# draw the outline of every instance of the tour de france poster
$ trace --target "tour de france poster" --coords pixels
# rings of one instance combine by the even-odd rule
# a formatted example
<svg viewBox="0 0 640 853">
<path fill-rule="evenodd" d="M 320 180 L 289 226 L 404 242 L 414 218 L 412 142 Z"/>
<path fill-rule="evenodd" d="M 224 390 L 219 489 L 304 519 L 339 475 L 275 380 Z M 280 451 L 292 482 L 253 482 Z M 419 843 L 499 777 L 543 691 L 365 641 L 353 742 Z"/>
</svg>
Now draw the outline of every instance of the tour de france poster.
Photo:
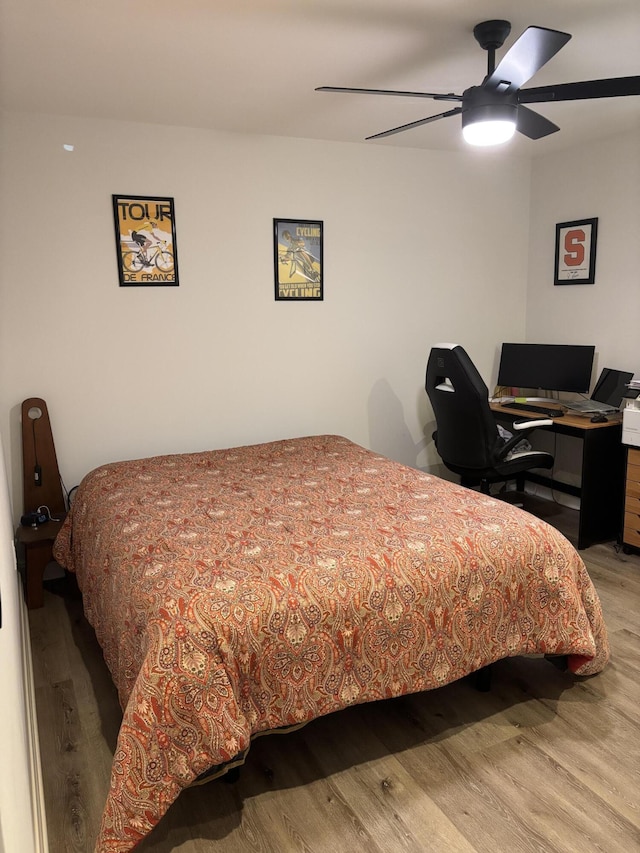
<svg viewBox="0 0 640 853">
<path fill-rule="evenodd" d="M 145 196 L 112 195 L 119 278 L 120 286 L 179 286 L 176 234 L 173 198 Z"/>
<path fill-rule="evenodd" d="M 285 219 L 274 219 L 275 300 L 323 300 L 323 222 L 315 220 Z"/>
</svg>

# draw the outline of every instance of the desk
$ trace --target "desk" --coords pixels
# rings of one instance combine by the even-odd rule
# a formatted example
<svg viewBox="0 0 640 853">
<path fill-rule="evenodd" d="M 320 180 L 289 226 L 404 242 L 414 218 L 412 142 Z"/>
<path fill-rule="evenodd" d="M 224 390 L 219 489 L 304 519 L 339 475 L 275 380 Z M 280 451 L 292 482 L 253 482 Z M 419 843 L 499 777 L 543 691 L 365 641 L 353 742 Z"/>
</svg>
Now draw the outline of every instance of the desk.
<svg viewBox="0 0 640 853">
<path fill-rule="evenodd" d="M 581 485 L 577 487 L 533 472 L 525 472 L 525 479 L 580 498 L 578 537 L 578 550 L 599 542 L 619 539 L 623 509 L 625 466 L 625 455 L 622 443 L 622 423 L 621 416 L 604 423 L 592 423 L 588 417 L 567 413 L 562 417 L 554 420 L 552 425 L 544 428 L 557 434 L 575 437 L 582 440 Z M 491 404 L 491 408 L 498 420 L 506 424 L 519 419 L 545 417 L 539 413 L 511 410 L 506 406 Z"/>
</svg>

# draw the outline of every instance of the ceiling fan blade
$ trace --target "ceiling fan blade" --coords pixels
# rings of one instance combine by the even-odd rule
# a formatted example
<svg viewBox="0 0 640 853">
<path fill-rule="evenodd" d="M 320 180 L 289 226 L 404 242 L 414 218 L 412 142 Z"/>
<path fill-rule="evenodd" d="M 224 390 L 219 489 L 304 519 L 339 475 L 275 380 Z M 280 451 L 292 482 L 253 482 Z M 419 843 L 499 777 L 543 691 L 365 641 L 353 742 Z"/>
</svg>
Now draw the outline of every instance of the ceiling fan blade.
<svg viewBox="0 0 640 853">
<path fill-rule="evenodd" d="M 426 98 L 438 100 L 444 100 L 461 101 L 463 96 L 452 93 L 444 94 L 408 91 L 344 87 L 323 86 L 315 88 L 315 91 L 325 92 L 365 94 L 384 95 Z"/>
<path fill-rule="evenodd" d="M 517 130 L 524 135 L 531 139 L 538 139 L 553 133 L 559 131 L 559 127 L 542 115 L 519 104 L 517 114 Z"/>
<path fill-rule="evenodd" d="M 640 76 L 625 77 L 595 80 L 529 88 L 519 92 L 518 97 L 519 103 L 537 103 L 573 100 L 640 95 Z"/>
<path fill-rule="evenodd" d="M 371 136 L 366 137 L 366 140 L 378 139 L 392 135 L 421 126 L 428 123 L 447 117 L 459 114 L 463 111 L 461 107 L 456 107 L 454 109 L 400 126 L 394 128 Z"/>
<path fill-rule="evenodd" d="M 512 92 L 519 88 L 532 77 L 571 39 L 571 35 L 563 32 L 530 25 L 506 53 L 497 66 L 489 75 L 482 85 L 486 88 L 496 90 L 500 92 Z"/>
</svg>

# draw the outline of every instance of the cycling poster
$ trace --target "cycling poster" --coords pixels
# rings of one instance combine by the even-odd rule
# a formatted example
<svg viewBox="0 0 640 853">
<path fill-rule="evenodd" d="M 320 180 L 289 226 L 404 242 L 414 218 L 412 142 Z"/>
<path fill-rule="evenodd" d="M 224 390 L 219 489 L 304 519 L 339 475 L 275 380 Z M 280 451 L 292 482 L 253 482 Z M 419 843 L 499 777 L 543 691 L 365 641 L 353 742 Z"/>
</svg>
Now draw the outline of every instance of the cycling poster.
<svg viewBox="0 0 640 853">
<path fill-rule="evenodd" d="M 323 300 L 323 222 L 314 220 L 274 219 L 275 300 Z"/>
<path fill-rule="evenodd" d="M 112 195 L 120 286 L 179 286 L 174 207 L 173 198 L 141 196 Z"/>
</svg>

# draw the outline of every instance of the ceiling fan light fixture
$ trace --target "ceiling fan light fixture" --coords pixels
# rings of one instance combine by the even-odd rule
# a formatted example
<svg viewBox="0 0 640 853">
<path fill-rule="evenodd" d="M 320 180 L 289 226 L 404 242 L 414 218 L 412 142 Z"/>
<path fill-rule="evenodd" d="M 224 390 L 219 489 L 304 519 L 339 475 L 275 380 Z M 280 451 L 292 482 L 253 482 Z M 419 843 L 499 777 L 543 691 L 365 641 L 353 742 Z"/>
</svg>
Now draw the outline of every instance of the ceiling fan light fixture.
<svg viewBox="0 0 640 853">
<path fill-rule="evenodd" d="M 366 137 L 367 140 L 375 140 L 420 127 L 449 117 L 461 115 L 464 140 L 475 146 L 493 146 L 503 144 L 513 137 L 515 130 L 530 140 L 539 140 L 561 129 L 546 117 L 529 108 L 526 104 L 631 96 L 640 96 L 640 75 L 527 88 L 521 89 L 571 38 L 570 34 L 543 27 L 529 26 L 511 46 L 496 65 L 495 51 L 504 45 L 512 24 L 503 20 L 483 21 L 474 27 L 473 34 L 480 47 L 487 52 L 487 74 L 480 85 L 468 87 L 462 94 L 327 86 L 319 87 L 317 91 L 325 91 L 424 98 L 458 102 L 458 106 L 435 115 L 431 115 Z"/>
<path fill-rule="evenodd" d="M 491 104 L 471 108 L 463 111 L 462 118 L 463 137 L 468 144 L 479 146 L 489 146 L 503 144 L 510 140 L 514 135 L 516 128 L 517 108 L 510 104 Z"/>
<path fill-rule="evenodd" d="M 468 144 L 479 146 L 490 146 L 504 144 L 512 138 L 515 132 L 516 127 L 515 122 L 506 120 L 481 120 L 463 126 L 463 137 Z"/>
</svg>

